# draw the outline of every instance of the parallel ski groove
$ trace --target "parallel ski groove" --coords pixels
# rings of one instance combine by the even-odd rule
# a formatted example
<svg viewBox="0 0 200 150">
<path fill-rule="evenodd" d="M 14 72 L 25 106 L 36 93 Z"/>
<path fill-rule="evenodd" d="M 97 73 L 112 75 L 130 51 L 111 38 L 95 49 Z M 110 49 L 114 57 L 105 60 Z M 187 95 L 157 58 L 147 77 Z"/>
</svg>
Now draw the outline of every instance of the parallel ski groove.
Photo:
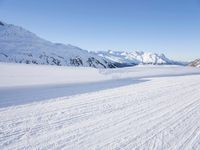
<svg viewBox="0 0 200 150">
<path fill-rule="evenodd" d="M 200 85 L 200 76 L 186 76 L 184 77 L 152 78 L 147 82 L 101 91 L 54 99 L 48 101 L 18 106 L 5 108 L 0 109 L 0 146 L 3 149 L 63 149 L 148 149 L 197 149 L 200 145 Z"/>
</svg>

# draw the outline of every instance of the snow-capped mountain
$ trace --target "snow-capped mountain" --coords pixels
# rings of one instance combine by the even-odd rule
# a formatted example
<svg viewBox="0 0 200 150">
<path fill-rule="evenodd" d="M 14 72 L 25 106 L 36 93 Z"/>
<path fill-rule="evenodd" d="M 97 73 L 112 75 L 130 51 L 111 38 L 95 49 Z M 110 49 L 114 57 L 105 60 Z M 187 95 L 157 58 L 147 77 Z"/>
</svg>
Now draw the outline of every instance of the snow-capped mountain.
<svg viewBox="0 0 200 150">
<path fill-rule="evenodd" d="M 115 62 L 119 64 L 127 65 L 128 66 L 132 65 L 145 64 L 155 64 L 159 65 L 164 64 L 176 64 L 176 62 L 169 59 L 163 54 L 159 54 L 147 52 L 141 52 L 135 51 L 131 52 L 119 51 L 112 51 L 110 50 L 106 52 L 104 51 L 95 52 L 100 56 L 103 57 L 113 62 Z"/>
<path fill-rule="evenodd" d="M 13 25 L 0 22 L 0 62 L 12 62 L 16 63 L 37 64 L 44 64 L 66 66 L 80 66 L 100 68 L 110 68 L 130 66 L 141 64 L 154 64 L 158 65 L 163 64 L 178 64 L 178 63 L 167 58 L 164 54 L 160 54 L 145 52 L 141 52 L 133 51 L 135 52 L 114 51 L 108 50 L 110 51 L 89 52 L 75 46 L 70 45 L 66 45 L 58 43 L 53 43 L 49 41 L 43 39 L 31 32 L 26 30 L 21 27 Z"/>
<path fill-rule="evenodd" d="M 200 67 L 200 59 L 197 59 L 195 60 L 190 63 L 189 62 L 189 66 L 198 67 Z"/>
<path fill-rule="evenodd" d="M 13 62 L 17 63 L 36 64 L 48 64 L 52 65 L 75 66 L 82 66 L 100 68 L 112 68 L 115 66 L 107 60 L 95 54 L 71 45 L 57 44 L 47 41 L 28 31 L 20 27 L 13 25 L 0 22 L 0 62 Z"/>
</svg>

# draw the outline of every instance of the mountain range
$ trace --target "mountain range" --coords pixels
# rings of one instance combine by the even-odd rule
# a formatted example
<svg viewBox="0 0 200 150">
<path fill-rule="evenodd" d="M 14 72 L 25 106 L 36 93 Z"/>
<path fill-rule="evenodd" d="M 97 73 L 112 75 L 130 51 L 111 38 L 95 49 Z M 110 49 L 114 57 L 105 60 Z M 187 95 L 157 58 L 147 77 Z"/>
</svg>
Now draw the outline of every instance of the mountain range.
<svg viewBox="0 0 200 150">
<path fill-rule="evenodd" d="M 102 51 L 96 52 L 97 55 L 107 59 L 111 61 L 111 62 L 115 62 L 115 64 L 123 65 L 128 66 L 136 65 L 141 64 L 151 64 L 155 65 L 170 64 L 178 64 L 178 62 L 173 61 L 168 58 L 163 54 L 159 54 L 148 52 L 143 52 L 135 51 L 131 52 L 121 51 L 115 51 L 110 50 L 106 51 Z"/>
<path fill-rule="evenodd" d="M 135 51 L 131 52 L 121 51 L 105 51 L 91 52 L 72 45 L 66 45 L 58 43 L 53 43 L 49 41 L 43 39 L 39 37 L 33 33 L 21 27 L 10 24 L 5 23 L 0 21 L 0 62 L 26 63 L 27 64 L 42 64 L 64 66 L 81 66 L 85 67 L 106 68 L 110 68 L 130 66 L 141 64 L 152 64 L 156 65 L 169 64 L 181 64 L 168 58 L 163 54 L 159 54 L 147 52 L 141 52 Z"/>
</svg>

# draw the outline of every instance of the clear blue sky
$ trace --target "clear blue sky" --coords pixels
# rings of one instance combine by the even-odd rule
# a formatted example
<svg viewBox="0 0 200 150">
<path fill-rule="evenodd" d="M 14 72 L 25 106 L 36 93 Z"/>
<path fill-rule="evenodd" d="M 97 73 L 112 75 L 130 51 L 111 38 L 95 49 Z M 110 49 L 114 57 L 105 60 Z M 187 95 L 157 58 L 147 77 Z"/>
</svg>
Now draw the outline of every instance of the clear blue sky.
<svg viewBox="0 0 200 150">
<path fill-rule="evenodd" d="M 200 57 L 200 0 L 0 0 L 0 20 L 9 23 L 22 26 L 23 27 L 50 41 L 68 44 L 68 43 L 89 50 L 125 50 L 130 51 L 132 50 L 147 51 L 163 53 L 174 59 L 181 60 L 191 60 Z"/>
</svg>

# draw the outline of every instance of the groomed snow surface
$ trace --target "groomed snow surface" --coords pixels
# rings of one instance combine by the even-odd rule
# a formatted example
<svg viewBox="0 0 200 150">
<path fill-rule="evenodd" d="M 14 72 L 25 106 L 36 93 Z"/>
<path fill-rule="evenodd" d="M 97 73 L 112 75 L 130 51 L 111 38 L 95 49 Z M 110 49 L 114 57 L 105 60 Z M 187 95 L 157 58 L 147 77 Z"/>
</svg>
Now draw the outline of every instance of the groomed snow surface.
<svg viewBox="0 0 200 150">
<path fill-rule="evenodd" d="M 160 149 L 166 149 L 173 150 L 177 149 L 196 150 L 200 150 L 200 69 L 191 67 L 169 66 L 141 66 L 117 69 L 102 69 L 63 67 L 10 64 L 0 64 L 0 149 L 78 149 L 82 150 L 95 149 Z"/>
</svg>

